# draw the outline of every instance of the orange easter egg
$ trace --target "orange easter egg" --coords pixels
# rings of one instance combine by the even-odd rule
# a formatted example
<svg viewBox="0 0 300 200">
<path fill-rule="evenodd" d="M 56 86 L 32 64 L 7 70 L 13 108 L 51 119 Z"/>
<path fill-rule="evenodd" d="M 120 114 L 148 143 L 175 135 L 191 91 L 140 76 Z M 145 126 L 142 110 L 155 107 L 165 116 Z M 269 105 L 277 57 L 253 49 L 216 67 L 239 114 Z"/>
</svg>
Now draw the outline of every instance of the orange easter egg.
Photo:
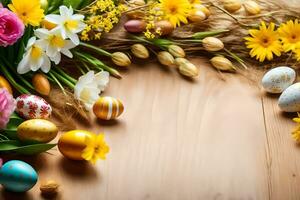
<svg viewBox="0 0 300 200">
<path fill-rule="evenodd" d="M 11 86 L 7 80 L 2 76 L 0 76 L 0 88 L 4 88 L 8 90 L 7 91 L 11 94 L 13 93 Z"/>
<path fill-rule="evenodd" d="M 123 113 L 124 109 L 124 107 L 121 101 L 112 97 L 100 97 L 95 103 L 93 106 L 93 111 L 96 116 L 101 119 L 106 120 L 116 119 L 118 117 Z"/>
<path fill-rule="evenodd" d="M 82 153 L 86 146 L 86 142 L 85 142 L 87 137 L 92 137 L 95 135 L 94 134 L 88 131 L 82 130 L 74 130 L 66 133 L 61 136 L 58 142 L 58 148 L 61 153 L 67 158 L 74 160 L 84 160 L 82 157 Z"/>
</svg>

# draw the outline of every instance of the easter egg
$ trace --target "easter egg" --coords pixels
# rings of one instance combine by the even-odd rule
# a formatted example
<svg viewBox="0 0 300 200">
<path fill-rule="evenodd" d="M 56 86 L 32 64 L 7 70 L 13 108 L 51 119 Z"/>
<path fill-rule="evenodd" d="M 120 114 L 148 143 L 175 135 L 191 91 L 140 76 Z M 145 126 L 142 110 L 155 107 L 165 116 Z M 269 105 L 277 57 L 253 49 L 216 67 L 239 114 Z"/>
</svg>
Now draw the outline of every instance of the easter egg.
<svg viewBox="0 0 300 200">
<path fill-rule="evenodd" d="M 281 110 L 287 112 L 299 112 L 300 110 L 300 83 L 296 83 L 292 85 L 285 90 L 283 92 L 280 96 L 278 102 L 278 104 Z"/>
<path fill-rule="evenodd" d="M 283 67 L 277 67 L 267 72 L 263 77 L 262 81 L 262 85 L 265 90 L 270 93 L 281 93 L 295 81 L 296 76 L 296 72 L 292 68 L 281 66 Z"/>
<path fill-rule="evenodd" d="M 100 97 L 95 103 L 93 106 L 93 111 L 95 115 L 99 118 L 103 120 L 109 120 L 114 119 L 118 117 L 123 113 L 124 109 L 122 102 L 112 97 Z"/>
<path fill-rule="evenodd" d="M 38 176 L 35 170 L 28 164 L 22 161 L 16 160 L 12 160 L 7 162 L 0 168 L 0 183 L 3 187 L 9 191 L 16 192 L 25 192 L 31 189 L 36 183 L 38 179 Z"/>
<path fill-rule="evenodd" d="M 17 105 L 16 108 L 16 112 L 22 117 L 26 119 L 47 119 L 51 115 L 52 109 L 50 105 L 42 98 L 38 96 L 34 95 L 23 94 L 16 98 Z"/>
<path fill-rule="evenodd" d="M 4 88 L 8 90 L 7 91 L 11 94 L 13 94 L 13 91 L 11 86 L 9 82 L 2 76 L 0 76 L 0 88 Z"/>
<path fill-rule="evenodd" d="M 54 139 L 57 136 L 58 130 L 57 126 L 53 123 L 49 121 L 42 119 L 32 119 L 24 122 L 19 125 L 17 129 L 17 134 L 18 138 L 22 141 L 36 143 L 47 143 Z"/>
<path fill-rule="evenodd" d="M 83 160 L 82 155 L 82 151 L 85 149 L 86 145 L 86 138 L 88 137 L 92 137 L 95 135 L 94 134 L 88 131 L 82 130 L 74 130 L 66 133 L 61 136 L 58 142 L 58 147 L 60 152 L 66 157 L 73 160 Z"/>
</svg>

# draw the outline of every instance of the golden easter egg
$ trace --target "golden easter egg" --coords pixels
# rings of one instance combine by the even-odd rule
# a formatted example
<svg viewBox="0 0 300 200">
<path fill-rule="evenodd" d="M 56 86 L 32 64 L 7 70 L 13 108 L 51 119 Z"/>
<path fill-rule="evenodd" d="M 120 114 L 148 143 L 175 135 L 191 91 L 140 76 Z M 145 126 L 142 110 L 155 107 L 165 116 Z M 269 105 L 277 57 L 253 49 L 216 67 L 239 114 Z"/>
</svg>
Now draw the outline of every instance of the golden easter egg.
<svg viewBox="0 0 300 200">
<path fill-rule="evenodd" d="M 106 120 L 116 119 L 118 117 L 123 113 L 124 109 L 124 107 L 121 101 L 112 97 L 100 97 L 95 103 L 93 106 L 93 111 L 94 113 L 99 119 Z"/>
<path fill-rule="evenodd" d="M 11 95 L 13 92 L 12 88 L 9 82 L 2 76 L 0 76 L 0 88 L 4 88 L 7 89 L 7 90 Z"/>
<path fill-rule="evenodd" d="M 57 126 L 53 123 L 49 121 L 42 119 L 32 119 L 24 122 L 19 125 L 17 129 L 17 135 L 20 140 L 25 142 L 40 143 L 47 143 L 54 139 L 57 136 L 58 130 Z"/>
<path fill-rule="evenodd" d="M 88 131 L 82 130 L 73 130 L 68 132 L 67 132 L 61 136 L 58 142 L 58 148 L 61 153 L 67 158 L 74 160 L 83 160 L 82 155 L 82 153 L 86 146 L 86 138 L 88 137 L 92 137 L 95 135 L 94 134 Z"/>
</svg>

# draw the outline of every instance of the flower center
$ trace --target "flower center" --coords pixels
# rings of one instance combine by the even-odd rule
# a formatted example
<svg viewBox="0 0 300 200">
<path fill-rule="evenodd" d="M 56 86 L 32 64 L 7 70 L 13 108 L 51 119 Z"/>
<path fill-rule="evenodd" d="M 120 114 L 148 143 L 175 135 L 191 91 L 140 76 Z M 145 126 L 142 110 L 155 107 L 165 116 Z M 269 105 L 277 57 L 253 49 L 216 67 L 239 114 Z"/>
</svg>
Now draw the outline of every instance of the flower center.
<svg viewBox="0 0 300 200">
<path fill-rule="evenodd" d="M 262 37 L 261 43 L 262 41 L 262 46 L 264 47 L 268 47 L 270 42 L 269 38 L 265 38 L 267 37 L 263 38 Z"/>
<path fill-rule="evenodd" d="M 64 47 L 65 43 L 64 39 L 60 36 L 58 35 L 53 35 L 50 40 L 50 44 L 55 47 L 61 48 Z"/>
<path fill-rule="evenodd" d="M 80 94 L 80 96 L 81 100 L 85 102 L 89 102 L 91 99 L 90 100 L 91 94 L 91 93 L 89 89 L 85 88 L 84 88 Z"/>
<path fill-rule="evenodd" d="M 169 9 L 171 14 L 176 14 L 178 9 L 179 8 L 175 5 L 171 5 Z"/>
<path fill-rule="evenodd" d="M 42 53 L 42 49 L 40 47 L 33 45 L 32 47 L 31 54 L 31 58 L 34 59 L 39 59 L 41 57 Z"/>
<path fill-rule="evenodd" d="M 66 23 L 65 21 L 64 26 L 69 30 L 73 30 L 77 28 L 78 26 L 78 22 L 75 20 L 66 20 Z"/>
</svg>

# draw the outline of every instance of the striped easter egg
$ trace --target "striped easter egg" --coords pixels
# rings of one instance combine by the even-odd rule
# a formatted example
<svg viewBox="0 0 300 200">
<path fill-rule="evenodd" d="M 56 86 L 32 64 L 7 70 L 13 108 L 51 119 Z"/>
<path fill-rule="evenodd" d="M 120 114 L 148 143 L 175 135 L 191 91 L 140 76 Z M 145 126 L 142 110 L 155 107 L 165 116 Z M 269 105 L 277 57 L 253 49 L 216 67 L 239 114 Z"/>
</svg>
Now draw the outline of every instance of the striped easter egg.
<svg viewBox="0 0 300 200">
<path fill-rule="evenodd" d="M 108 120 L 115 119 L 121 115 L 124 110 L 124 107 L 121 101 L 112 97 L 100 97 L 95 103 L 93 106 L 93 111 L 96 116 L 100 119 L 104 120 Z"/>
</svg>

